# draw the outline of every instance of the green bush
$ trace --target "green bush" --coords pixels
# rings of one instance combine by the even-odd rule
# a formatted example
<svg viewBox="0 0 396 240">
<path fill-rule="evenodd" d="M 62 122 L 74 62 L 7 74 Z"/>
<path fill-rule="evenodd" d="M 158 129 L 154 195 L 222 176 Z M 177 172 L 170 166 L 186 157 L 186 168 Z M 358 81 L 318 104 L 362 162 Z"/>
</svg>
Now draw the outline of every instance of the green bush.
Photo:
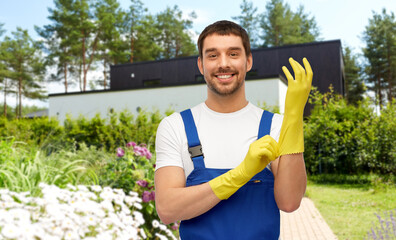
<svg viewBox="0 0 396 240">
<path fill-rule="evenodd" d="M 322 94 L 314 89 L 309 101 L 315 106 L 305 123 L 305 152 L 304 154 L 308 172 L 312 174 L 324 173 L 357 174 L 374 172 L 372 173 L 390 174 L 395 169 L 396 157 L 396 141 L 395 104 L 390 103 L 381 112 L 379 116 L 377 116 L 368 98 L 355 106 L 347 104 L 346 100 L 337 95 L 336 96 L 330 88 L 330 93 Z"/>
</svg>

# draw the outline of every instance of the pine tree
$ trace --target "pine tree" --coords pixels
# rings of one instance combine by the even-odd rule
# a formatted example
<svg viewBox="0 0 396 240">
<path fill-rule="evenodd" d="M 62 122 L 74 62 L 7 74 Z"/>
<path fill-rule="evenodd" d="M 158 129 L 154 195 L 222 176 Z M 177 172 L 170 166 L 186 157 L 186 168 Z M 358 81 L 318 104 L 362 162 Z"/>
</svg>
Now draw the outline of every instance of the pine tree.
<svg viewBox="0 0 396 240">
<path fill-rule="evenodd" d="M 258 18 L 256 13 L 258 8 L 253 6 L 253 2 L 248 2 L 247 0 L 243 0 L 243 1 L 240 6 L 241 11 L 241 15 L 231 18 L 234 20 L 246 30 L 249 36 L 251 47 L 254 48 L 258 46 L 257 37 L 258 33 L 257 28 L 258 30 Z"/>
<path fill-rule="evenodd" d="M 357 104 L 358 102 L 363 100 L 363 96 L 366 90 L 363 80 L 361 77 L 362 73 L 362 69 L 359 65 L 357 60 L 357 56 L 353 54 L 351 48 L 347 47 L 343 51 L 344 62 L 345 84 L 346 89 L 345 93 L 347 101 L 351 104 Z"/>
<path fill-rule="evenodd" d="M 388 15 L 385 9 L 383 9 L 381 14 L 373 13 L 373 17 L 369 19 L 369 23 L 366 27 L 363 36 L 366 46 L 363 50 L 364 55 L 367 61 L 365 68 L 367 82 L 370 90 L 374 91 L 378 104 L 382 107 L 385 103 L 386 100 L 391 101 L 396 95 L 396 23 L 394 13 L 392 12 Z"/>
<path fill-rule="evenodd" d="M 293 12 L 290 8 L 288 4 L 283 2 L 283 0 L 271 0 L 266 5 L 266 11 L 260 15 L 260 26 L 262 30 L 261 38 L 265 47 L 286 45 L 287 44 L 295 44 L 315 41 L 319 36 L 319 31 L 314 17 L 310 17 L 304 13 L 303 5 L 298 8 L 297 12 Z"/>
</svg>

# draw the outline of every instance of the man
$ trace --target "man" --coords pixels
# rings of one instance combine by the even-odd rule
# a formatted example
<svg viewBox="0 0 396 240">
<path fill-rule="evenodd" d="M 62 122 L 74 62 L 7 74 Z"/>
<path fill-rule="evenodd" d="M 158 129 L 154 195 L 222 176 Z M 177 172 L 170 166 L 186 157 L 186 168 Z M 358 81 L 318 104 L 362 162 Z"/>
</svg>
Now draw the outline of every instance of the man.
<svg viewBox="0 0 396 240">
<path fill-rule="evenodd" d="M 286 100 L 284 117 L 264 111 L 248 102 L 245 95 L 245 76 L 252 66 L 253 62 L 248 35 L 245 30 L 235 23 L 227 21 L 220 21 L 206 27 L 198 39 L 199 56 L 197 65 L 207 84 L 207 98 L 205 102 L 181 113 L 175 113 L 163 120 L 158 127 L 156 143 L 157 162 L 155 175 L 156 203 L 157 212 L 162 221 L 167 224 L 181 220 L 180 231 L 181 239 L 278 239 L 280 226 L 279 209 L 286 212 L 292 212 L 298 208 L 306 188 L 306 174 L 303 156 L 302 113 L 310 91 L 312 74 L 308 61 L 304 59 L 305 69 L 291 58 L 290 60 L 295 76 L 295 81 L 285 66 L 283 69 L 289 82 Z"/>
</svg>

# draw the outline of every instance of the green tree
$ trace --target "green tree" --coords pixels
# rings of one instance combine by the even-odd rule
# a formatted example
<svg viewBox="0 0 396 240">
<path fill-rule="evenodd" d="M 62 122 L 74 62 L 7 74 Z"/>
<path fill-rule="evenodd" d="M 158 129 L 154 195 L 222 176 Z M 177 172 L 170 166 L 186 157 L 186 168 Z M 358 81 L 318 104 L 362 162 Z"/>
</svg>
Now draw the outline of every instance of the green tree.
<svg viewBox="0 0 396 240">
<path fill-rule="evenodd" d="M 122 39 L 122 32 L 124 13 L 120 7 L 120 4 L 115 0 L 102 0 L 95 3 L 94 17 L 97 22 L 99 35 L 98 52 L 98 57 L 103 63 L 103 80 L 98 80 L 99 84 L 103 86 L 104 89 L 106 89 L 108 80 L 109 68 L 109 64 L 123 63 L 127 61 L 127 56 L 125 50 L 125 45 Z"/>
<path fill-rule="evenodd" d="M 5 60 L 9 69 L 8 75 L 10 79 L 16 82 L 17 88 L 17 117 L 22 117 L 22 96 L 32 99 L 41 99 L 45 98 L 44 93 L 40 84 L 42 81 L 45 70 L 45 66 L 41 52 L 38 47 L 36 42 L 30 37 L 27 31 L 17 27 L 17 31 L 12 32 L 13 38 L 5 37 L 5 50 L 7 53 Z"/>
<path fill-rule="evenodd" d="M 7 49 L 7 45 L 5 41 L 1 41 L 3 42 L 0 42 L 0 81 L 1 87 L 0 85 L 0 90 L 3 91 L 4 98 L 3 103 L 3 114 L 6 118 L 7 116 L 7 107 L 8 109 L 7 102 L 7 96 L 10 92 L 9 87 L 10 89 L 9 82 L 10 84 L 9 77 L 9 70 L 7 66 L 7 56 L 8 54 Z M 0 37 L 5 33 L 5 29 L 2 29 L 4 24 L 0 22 Z"/>
<path fill-rule="evenodd" d="M 343 52 L 344 62 L 344 66 L 346 94 L 346 98 L 348 102 L 355 105 L 363 100 L 364 96 L 363 95 L 366 90 L 362 77 L 361 78 L 362 73 L 362 69 L 359 65 L 357 60 L 357 56 L 353 54 L 351 48 L 345 47 Z"/>
<path fill-rule="evenodd" d="M 149 61 L 153 60 L 160 59 L 161 54 L 163 49 L 160 47 L 160 43 L 158 39 L 161 33 L 161 30 L 157 28 L 157 24 L 154 15 L 148 14 L 141 19 L 139 24 L 136 27 L 136 41 L 134 41 L 133 57 L 133 61 L 137 62 L 142 61 Z"/>
<path fill-rule="evenodd" d="M 190 13 L 189 19 L 182 19 L 182 12 L 176 4 L 173 8 L 168 7 L 163 11 L 156 15 L 156 26 L 160 31 L 160 35 L 157 40 L 159 45 L 163 49 L 160 57 L 166 59 L 184 56 L 189 56 L 193 55 L 197 53 L 196 47 L 192 40 L 192 36 L 189 31 L 192 27 L 192 20 L 196 18 L 195 12 Z"/>
<path fill-rule="evenodd" d="M 247 32 L 249 36 L 251 45 L 254 48 L 258 46 L 257 38 L 258 32 L 257 33 L 258 25 L 258 19 L 256 14 L 257 10 L 257 7 L 254 7 L 253 2 L 249 2 L 246 0 L 242 0 L 244 1 L 240 4 L 241 14 L 241 15 L 234 17 L 231 18 L 239 23 L 238 24 L 242 26 Z"/>
<path fill-rule="evenodd" d="M 369 19 L 369 23 L 366 27 L 363 33 L 363 38 L 367 46 L 362 50 L 367 61 L 365 68 L 366 76 L 366 80 L 368 83 L 369 88 L 375 92 L 376 99 L 381 108 L 385 103 L 386 99 L 390 102 L 396 95 L 396 25 L 395 16 L 392 11 L 389 15 L 384 8 L 380 14 L 373 12 L 373 17 Z"/>
<path fill-rule="evenodd" d="M 266 5 L 266 11 L 260 15 L 260 26 L 262 30 L 261 38 L 263 41 L 263 46 L 279 46 L 289 44 L 295 44 L 315 41 L 319 36 L 319 31 L 314 17 L 310 17 L 304 13 L 304 9 L 302 5 L 298 8 L 297 12 L 293 12 L 290 8 L 288 4 L 283 2 L 283 0 L 271 0 Z"/>
<path fill-rule="evenodd" d="M 76 21 L 75 22 L 72 10 L 73 0 L 54 0 L 55 8 L 49 8 L 48 10 L 50 14 L 48 17 L 51 23 L 42 27 L 42 28 L 35 26 L 36 31 L 43 39 L 43 48 L 47 54 L 47 65 L 56 66 L 56 73 L 50 75 L 49 81 L 61 82 L 62 80 L 65 88 L 65 93 L 67 93 L 69 85 L 73 85 L 77 82 L 68 76 L 77 75 L 76 58 L 79 42 L 78 39 L 71 36 L 72 30 Z"/>
</svg>

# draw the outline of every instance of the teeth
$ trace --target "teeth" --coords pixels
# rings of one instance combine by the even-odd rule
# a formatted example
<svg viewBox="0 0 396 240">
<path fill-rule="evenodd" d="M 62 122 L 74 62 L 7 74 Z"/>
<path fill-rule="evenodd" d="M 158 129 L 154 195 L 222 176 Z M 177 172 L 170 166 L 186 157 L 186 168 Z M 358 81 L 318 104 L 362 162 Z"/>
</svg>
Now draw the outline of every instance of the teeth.
<svg viewBox="0 0 396 240">
<path fill-rule="evenodd" d="M 232 77 L 232 75 L 218 75 L 217 77 L 221 79 L 224 79 Z"/>
</svg>

